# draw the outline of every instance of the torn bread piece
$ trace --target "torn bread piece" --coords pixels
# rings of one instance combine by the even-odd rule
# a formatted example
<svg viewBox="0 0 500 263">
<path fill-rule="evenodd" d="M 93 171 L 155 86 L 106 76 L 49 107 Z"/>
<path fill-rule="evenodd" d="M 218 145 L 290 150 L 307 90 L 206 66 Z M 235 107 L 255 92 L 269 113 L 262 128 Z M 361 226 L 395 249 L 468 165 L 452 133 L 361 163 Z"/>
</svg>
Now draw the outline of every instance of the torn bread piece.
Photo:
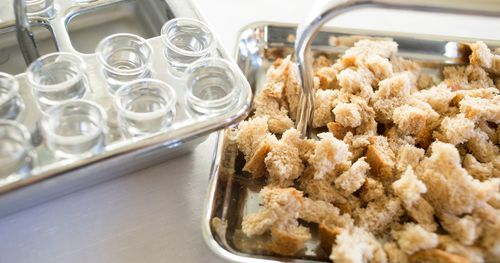
<svg viewBox="0 0 500 263">
<path fill-rule="evenodd" d="M 294 124 L 288 115 L 288 111 L 285 106 L 280 105 L 279 101 L 275 98 L 266 96 L 263 92 L 255 97 L 254 104 L 256 108 L 255 113 L 255 117 L 266 117 L 268 120 L 268 127 L 271 132 L 281 134 L 290 128 L 292 128 Z"/>
<path fill-rule="evenodd" d="M 419 148 L 407 143 L 399 147 L 398 151 L 396 153 L 397 156 L 396 161 L 396 169 L 398 173 L 402 173 L 405 172 L 408 167 L 415 169 L 419 163 L 424 157 L 425 152 L 424 149 Z"/>
<path fill-rule="evenodd" d="M 336 178 L 334 182 L 336 187 L 342 195 L 346 196 L 350 195 L 356 191 L 362 186 L 365 181 L 366 175 L 370 168 L 369 164 L 366 162 L 364 157 L 359 159 L 354 163 L 352 165 L 348 170 Z"/>
<path fill-rule="evenodd" d="M 421 198 L 421 194 L 426 193 L 427 189 L 426 185 L 416 177 L 411 167 L 408 167 L 406 171 L 402 174 L 401 178 L 396 181 L 392 184 L 392 189 L 394 190 L 394 194 L 402 200 L 406 206 L 410 207 Z"/>
<path fill-rule="evenodd" d="M 256 151 L 261 143 L 269 134 L 267 122 L 268 121 L 267 117 L 258 117 L 252 119 L 246 120 L 241 122 L 238 127 L 237 140 L 238 148 L 244 155 L 246 160 L 249 160 Z"/>
<path fill-rule="evenodd" d="M 380 136 L 369 137 L 370 144 L 367 148 L 366 155 L 366 160 L 370 165 L 372 174 L 382 180 L 390 179 L 393 175 L 393 170 L 395 166 L 395 156 L 394 152 L 390 149 L 389 144 L 386 137 Z"/>
<path fill-rule="evenodd" d="M 334 136 L 334 137 L 340 140 L 343 140 L 347 133 L 350 132 L 352 133 L 355 130 L 349 127 L 345 127 L 340 124 L 336 122 L 330 122 L 326 125 L 328 129 Z"/>
<path fill-rule="evenodd" d="M 453 117 L 445 117 L 442 121 L 439 130 L 435 135 L 435 137 L 442 141 L 455 145 L 463 143 L 467 141 L 474 136 L 475 132 L 475 126 L 474 122 L 464 116 L 464 114 L 459 114 Z"/>
<path fill-rule="evenodd" d="M 373 262 L 386 262 L 386 255 L 381 245 L 373 235 L 362 228 L 355 227 L 353 228 L 347 228 L 342 230 L 336 237 L 336 244 L 333 246 L 330 258 L 333 262 L 344 263 Z"/>
<path fill-rule="evenodd" d="M 492 162 L 484 163 L 480 163 L 474 156 L 470 154 L 466 154 L 463 160 L 463 166 L 471 176 L 478 180 L 483 181 L 493 177 L 500 177 L 500 170 L 495 167 L 495 163 L 500 164 L 500 156 L 495 157 L 495 158 Z"/>
<path fill-rule="evenodd" d="M 390 78 L 380 81 L 378 85 L 379 87 L 375 93 L 373 97 L 373 107 L 376 113 L 376 118 L 378 122 L 385 123 L 391 123 L 394 109 L 398 107 L 403 105 L 407 100 L 410 95 L 412 86 L 410 80 L 410 74 L 407 72 L 403 72 L 395 74 Z"/>
<path fill-rule="evenodd" d="M 419 225 L 412 223 L 406 223 L 402 231 L 396 231 L 392 233 L 393 237 L 396 239 L 398 244 L 402 251 L 409 255 L 410 255 L 418 251 L 423 250 L 434 248 L 438 245 L 438 235 L 434 233 L 428 231 Z"/>
<path fill-rule="evenodd" d="M 299 149 L 300 145 L 300 135 L 298 131 L 294 129 L 289 129 L 283 134 L 281 139 L 271 145 L 271 148 L 264 160 L 269 176 L 269 183 L 272 185 L 284 187 L 292 186 L 294 180 L 301 176 L 304 169 L 304 165 L 301 158 Z"/>
<path fill-rule="evenodd" d="M 399 217 L 403 215 L 404 211 L 402 209 L 401 205 L 401 201 L 397 198 L 391 198 L 385 197 L 368 203 L 367 207 L 359 209 L 354 212 L 354 216 L 356 220 L 356 225 L 362 227 L 368 231 L 377 234 L 381 233 L 389 227 L 392 222 L 397 221 Z"/>
<path fill-rule="evenodd" d="M 367 177 L 364 183 L 361 187 L 359 191 L 359 195 L 361 200 L 366 203 L 370 202 L 383 197 L 385 196 L 385 190 L 383 184 L 379 181 L 373 178 Z"/>
<path fill-rule="evenodd" d="M 458 241 L 447 235 L 440 235 L 438 239 L 439 243 L 438 248 L 443 250 L 449 253 L 456 254 L 466 258 L 469 263 L 485 263 L 484 254 L 482 249 L 476 246 L 465 246 L 458 242 Z"/>
<path fill-rule="evenodd" d="M 332 112 L 333 107 L 332 102 L 337 96 L 338 91 L 334 90 L 316 90 L 315 94 L 314 107 L 313 117 L 312 122 L 312 126 L 315 128 L 326 126 L 330 122 L 334 121 L 334 116 Z"/>
<path fill-rule="evenodd" d="M 489 199 L 494 191 L 498 191 L 489 185 L 473 179 L 461 165 L 461 161 L 458 151 L 453 145 L 436 141 L 431 146 L 431 156 L 421 161 L 416 173 L 419 179 L 423 181 L 427 187 L 427 191 L 424 195 L 425 199 L 435 208 L 437 213 L 449 213 L 455 215 L 460 215 L 466 213 L 471 213 L 475 207 Z"/>
<path fill-rule="evenodd" d="M 464 245 L 472 245 L 481 234 L 481 230 L 479 226 L 480 220 L 474 216 L 468 215 L 461 217 L 454 216 L 449 214 L 444 213 L 439 215 L 440 221 L 441 226 L 454 238 Z"/>
<path fill-rule="evenodd" d="M 467 141 L 466 146 L 471 152 L 477 160 L 481 162 L 486 163 L 493 161 L 500 154 L 500 150 L 498 146 L 492 143 L 489 139 L 488 135 L 480 129 L 475 129 L 474 135 Z"/>
<path fill-rule="evenodd" d="M 433 109 L 441 114 L 445 114 L 449 110 L 449 106 L 452 100 L 454 99 L 455 95 L 451 90 L 444 82 L 440 84 L 432 87 L 428 89 L 421 90 L 412 94 L 413 97 L 426 102 L 431 105 Z"/>
<path fill-rule="evenodd" d="M 488 74 L 485 70 L 478 66 L 472 65 L 466 66 L 449 66 L 444 68 L 443 71 L 444 81 L 447 85 L 452 91 L 461 90 L 469 90 L 476 89 L 493 87 L 493 81 L 489 78 Z"/>
<path fill-rule="evenodd" d="M 496 95 L 493 99 L 487 99 L 475 97 L 466 97 L 460 101 L 460 112 L 464 113 L 465 117 L 470 119 L 476 122 L 481 120 L 484 121 L 489 121 L 495 123 L 500 123 L 500 96 Z"/>
<path fill-rule="evenodd" d="M 409 261 L 408 255 L 404 252 L 398 247 L 397 243 L 393 242 L 386 242 L 383 247 L 388 259 L 388 263 L 408 263 Z"/>
<path fill-rule="evenodd" d="M 354 128 L 360 126 L 362 121 L 361 116 L 361 112 L 360 114 L 361 109 L 358 105 L 351 103 L 339 103 L 333 110 L 333 112 L 335 116 L 335 121 L 345 127 L 350 127 Z"/>
<path fill-rule="evenodd" d="M 259 194 L 263 206 L 262 210 L 254 214 L 250 214 L 243 217 L 242 228 L 243 233 L 249 237 L 256 235 L 260 235 L 270 231 L 272 237 L 271 250 L 282 255 L 292 255 L 304 248 L 305 242 L 311 238 L 311 236 L 308 228 L 299 225 L 297 219 L 303 204 L 302 192 L 298 191 L 294 188 L 280 188 L 264 187 Z"/>
<path fill-rule="evenodd" d="M 348 145 L 342 141 L 337 139 L 330 133 L 322 133 L 317 136 L 321 139 L 316 145 L 314 154 L 310 158 L 309 163 L 311 163 L 315 170 L 314 179 L 322 179 L 331 175 L 335 175 L 337 167 L 341 166 L 350 165 L 350 160 L 351 154 Z"/>
</svg>

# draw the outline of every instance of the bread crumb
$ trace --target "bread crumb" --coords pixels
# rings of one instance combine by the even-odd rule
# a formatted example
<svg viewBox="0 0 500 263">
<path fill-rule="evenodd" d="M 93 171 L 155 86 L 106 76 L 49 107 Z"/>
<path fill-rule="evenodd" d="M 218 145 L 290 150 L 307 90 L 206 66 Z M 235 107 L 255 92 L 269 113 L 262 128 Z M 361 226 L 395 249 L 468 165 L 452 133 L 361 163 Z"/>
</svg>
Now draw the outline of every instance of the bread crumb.
<svg viewBox="0 0 500 263">
<path fill-rule="evenodd" d="M 463 160 L 463 167 L 466 169 L 468 173 L 476 179 L 483 181 L 493 177 L 500 177 L 500 171 L 496 170 L 494 166 L 493 162 L 486 163 L 482 163 L 478 162 L 474 156 L 470 154 L 466 154 Z"/>
<path fill-rule="evenodd" d="M 460 218 L 456 216 L 444 213 L 440 215 L 441 225 L 452 237 L 460 242 L 465 245 L 472 245 L 480 235 L 481 231 L 478 225 L 480 220 L 478 218 L 468 215 Z"/>
<path fill-rule="evenodd" d="M 381 233 L 388 228 L 391 223 L 398 220 L 398 219 L 403 213 L 401 206 L 401 202 L 396 198 L 383 198 L 375 200 L 369 203 L 366 208 L 362 208 L 354 212 L 354 216 L 356 220 L 356 225 L 364 228 L 368 231 L 376 234 Z"/>
<path fill-rule="evenodd" d="M 475 131 L 474 130 L 475 126 L 474 122 L 467 118 L 462 114 L 460 114 L 453 117 L 446 117 L 442 120 L 441 125 L 439 130 L 439 134 L 437 134 L 437 138 L 445 142 L 455 145 L 463 143 L 467 141 L 474 136 Z"/>
<path fill-rule="evenodd" d="M 390 148 L 386 137 L 380 136 L 372 137 L 370 139 L 371 144 L 368 146 L 366 154 L 367 161 L 370 165 L 371 169 L 371 173 L 381 179 L 386 179 L 392 177 L 393 173 L 393 169 L 395 166 L 395 156 L 393 152 Z"/>
<path fill-rule="evenodd" d="M 402 251 L 409 255 L 410 255 L 418 251 L 423 250 L 434 248 L 438 245 L 438 235 L 434 233 L 428 231 L 419 225 L 411 223 L 406 223 L 402 231 L 397 231 L 393 233 L 393 235 Z"/>
<path fill-rule="evenodd" d="M 295 224 L 291 224 L 287 225 L 274 227 L 271 230 L 271 235 L 272 237 L 270 247 L 272 252 L 279 254 L 279 255 L 292 256 L 305 247 L 306 242 L 311 239 L 311 234 L 309 228 Z"/>
<path fill-rule="evenodd" d="M 339 165 L 345 164 L 350 162 L 351 153 L 349 151 L 348 145 L 342 141 L 337 139 L 330 133 L 322 133 L 317 136 L 321 139 L 316 145 L 315 152 L 311 157 L 309 163 L 311 163 L 315 170 L 314 179 L 321 179 L 326 177 L 335 173 L 335 168 Z"/>
<path fill-rule="evenodd" d="M 337 91 L 331 90 L 316 90 L 315 95 L 314 106 L 314 110 L 313 115 L 312 124 L 314 128 L 326 126 L 326 124 L 334 120 L 334 116 L 332 112 L 332 102 L 337 96 Z"/>
<path fill-rule="evenodd" d="M 359 106 L 355 104 L 351 103 L 339 103 L 333 110 L 333 112 L 335 116 L 335 121 L 345 127 L 352 127 L 354 128 L 360 126 L 362 121 L 360 112 L 361 110 Z"/>
<path fill-rule="evenodd" d="M 456 254 L 466 258 L 470 263 L 481 263 L 485 262 L 484 258 L 484 254 L 479 247 L 471 246 L 465 246 L 461 244 L 457 241 L 447 235 L 439 235 L 439 243 L 438 248 L 439 248 L 449 253 Z"/>
<path fill-rule="evenodd" d="M 446 212 L 455 215 L 460 215 L 465 213 L 469 213 L 480 203 L 485 201 L 488 197 L 483 184 L 478 181 L 473 179 L 461 165 L 461 161 L 458 151 L 453 145 L 436 141 L 431 146 L 431 156 L 423 160 L 417 169 L 417 175 L 425 184 L 428 190 L 424 195 L 425 199 L 435 208 L 437 212 L 444 213 Z"/>
<path fill-rule="evenodd" d="M 488 88 L 493 86 L 493 82 L 488 76 L 487 72 L 479 66 L 471 65 L 466 66 L 448 66 L 443 69 L 444 81 L 447 85 L 452 91 L 461 90 L 467 90 L 484 88 Z"/>
<path fill-rule="evenodd" d="M 328 129 L 334 136 L 334 137 L 340 140 L 344 140 L 343 139 L 348 132 L 353 132 L 353 129 L 348 127 L 345 127 L 338 123 L 334 122 L 330 122 L 326 125 Z"/>
<path fill-rule="evenodd" d="M 269 175 L 269 183 L 276 186 L 287 187 L 293 185 L 293 181 L 301 175 L 304 169 L 304 166 L 299 154 L 299 135 L 298 131 L 294 129 L 290 129 L 285 132 L 280 140 L 272 145 L 271 148 L 264 161 Z"/>
<path fill-rule="evenodd" d="M 409 261 L 408 257 L 398 246 L 395 242 L 387 242 L 389 243 L 385 243 L 383 247 L 388 259 L 388 263 L 408 263 Z"/>
<path fill-rule="evenodd" d="M 406 206 L 411 206 L 417 201 L 421 198 L 421 194 L 425 193 L 427 190 L 425 184 L 416 177 L 411 167 L 408 167 L 406 171 L 402 174 L 401 178 L 396 181 L 392 184 L 392 187 L 396 196 L 397 196 L 404 202 Z"/>
<path fill-rule="evenodd" d="M 500 96 L 496 96 L 496 97 L 490 100 L 482 98 L 472 97 L 466 97 L 460 101 L 460 112 L 464 113 L 465 117 L 470 119 L 476 122 L 480 120 L 486 121 L 490 121 L 496 123 L 500 123 Z"/>
<path fill-rule="evenodd" d="M 408 215 L 420 225 L 429 231 L 436 231 L 438 226 L 434 220 L 435 210 L 424 198 L 420 198 L 410 206 L 409 206 L 404 203 L 404 207 Z"/>
<path fill-rule="evenodd" d="M 367 177 L 364 183 L 360 189 L 359 192 L 360 199 L 364 202 L 367 203 L 385 196 L 385 192 L 384 187 L 381 182 L 375 179 L 368 177 Z"/>
<path fill-rule="evenodd" d="M 449 109 L 449 106 L 454 97 L 454 93 L 451 90 L 444 82 L 440 84 L 432 87 L 412 94 L 413 97 L 426 102 L 430 104 L 434 110 L 442 114 L 446 113 Z"/>
<path fill-rule="evenodd" d="M 484 42 L 481 41 L 477 41 L 479 42 L 469 44 L 469 46 L 472 52 L 470 56 L 469 55 L 469 60 L 472 65 L 476 65 L 486 69 L 491 67 L 493 58 L 491 52 Z"/>
<path fill-rule="evenodd" d="M 413 168 L 414 170 L 422 159 L 423 159 L 425 152 L 422 148 L 418 148 L 410 144 L 405 144 L 398 148 L 397 154 L 396 169 L 398 173 L 403 173 L 409 167 Z"/>
<path fill-rule="evenodd" d="M 376 256 L 384 258 L 386 259 L 386 256 L 380 244 L 372 234 L 360 228 L 355 227 L 348 229 L 343 229 L 340 234 L 336 238 L 336 245 L 333 246 L 331 256 L 330 254 L 330 259 L 335 262 L 340 263 L 374 262 Z"/>
<path fill-rule="evenodd" d="M 359 189 L 363 184 L 366 178 L 366 174 L 370 168 L 369 164 L 365 160 L 365 158 L 360 158 L 345 172 L 343 173 L 335 179 L 335 185 L 342 195 L 347 196 L 353 193 Z"/>
<path fill-rule="evenodd" d="M 475 129 L 474 135 L 468 140 L 466 144 L 467 148 L 471 151 L 475 158 L 481 162 L 485 163 L 493 161 L 499 154 L 500 149 L 489 140 L 488 135 L 479 129 Z"/>
<path fill-rule="evenodd" d="M 245 157 L 247 161 L 251 158 L 260 145 L 260 144 L 269 134 L 267 122 L 268 121 L 267 117 L 258 117 L 251 119 L 247 120 L 240 123 L 238 127 L 237 141 L 238 147 Z"/>
</svg>

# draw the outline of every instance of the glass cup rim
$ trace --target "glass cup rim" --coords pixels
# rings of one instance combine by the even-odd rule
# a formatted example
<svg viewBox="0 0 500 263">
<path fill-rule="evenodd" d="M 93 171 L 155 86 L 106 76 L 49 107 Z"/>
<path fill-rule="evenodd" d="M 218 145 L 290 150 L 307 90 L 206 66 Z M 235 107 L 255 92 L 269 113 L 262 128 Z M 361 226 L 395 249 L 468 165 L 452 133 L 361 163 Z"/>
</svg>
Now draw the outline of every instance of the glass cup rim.
<svg viewBox="0 0 500 263">
<path fill-rule="evenodd" d="M 92 101 L 81 99 L 76 100 L 66 101 L 56 105 L 50 107 L 44 115 L 42 119 L 42 126 L 45 133 L 53 140 L 66 144 L 70 144 L 74 145 L 76 144 L 80 144 L 93 139 L 103 133 L 105 122 L 106 124 L 106 114 L 103 108 L 98 104 Z M 89 134 L 84 135 L 72 136 L 62 136 L 55 133 L 50 127 L 51 118 L 55 117 L 54 111 L 72 104 L 85 104 L 96 109 L 100 116 L 99 122 L 97 124 L 98 129 Z"/>
<path fill-rule="evenodd" d="M 128 118 L 139 120 L 152 119 L 168 113 L 168 112 L 172 111 L 172 107 L 175 107 L 177 100 L 176 92 L 169 84 L 163 81 L 155 79 L 150 78 L 141 79 L 135 80 L 121 87 L 115 92 L 114 97 L 115 104 L 119 111 L 119 114 L 123 114 Z M 167 103 L 164 108 L 150 112 L 139 112 L 131 111 L 125 108 L 122 104 L 120 98 L 123 94 L 124 96 L 127 89 L 138 90 L 131 88 L 136 85 L 141 83 L 152 83 L 156 85 L 155 87 L 161 89 L 167 93 L 168 97 Z"/>
<path fill-rule="evenodd" d="M 78 55 L 68 52 L 53 52 L 40 57 L 31 63 L 28 67 L 26 71 L 27 78 L 29 83 L 38 90 L 43 91 L 56 91 L 62 89 L 71 84 L 75 84 L 81 79 L 83 78 L 85 69 L 85 63 L 83 59 Z M 57 57 L 55 56 L 69 57 L 75 60 L 72 62 L 76 61 L 80 70 L 78 70 L 76 75 L 71 78 L 60 83 L 54 84 L 42 84 L 38 83 L 34 80 L 34 76 L 33 69 L 40 63 L 42 63 L 42 61 L 52 57 Z"/>
<path fill-rule="evenodd" d="M 26 148 L 31 148 L 31 136 L 26 126 L 23 124 L 14 120 L 0 119 L 0 127 L 5 126 L 11 127 L 15 129 L 20 133 L 23 138 L 24 139 L 22 143 Z"/>
<path fill-rule="evenodd" d="M 198 67 L 202 66 L 206 62 L 213 62 L 220 63 L 229 69 L 230 73 L 235 81 L 237 81 L 236 71 L 231 63 L 226 59 L 219 58 L 213 57 L 215 58 L 204 58 L 197 61 L 188 66 L 184 74 L 184 78 L 188 80 L 187 76 L 193 72 L 189 72 Z M 233 97 L 234 97 L 237 92 L 237 88 L 233 88 L 229 93 L 222 97 L 217 99 L 213 99 L 205 100 L 207 99 L 202 99 L 194 95 L 193 95 L 191 87 L 188 86 L 188 96 L 196 102 L 209 103 L 216 105 L 223 104 L 228 101 Z M 234 85 L 235 87 L 238 85 Z"/>
<path fill-rule="evenodd" d="M 207 54 L 212 48 L 214 46 L 215 40 L 213 33 L 208 25 L 202 21 L 196 19 L 184 17 L 180 17 L 169 20 L 162 26 L 160 35 L 163 43 L 168 47 L 172 49 L 176 52 L 188 56 L 201 56 Z M 168 29 L 173 25 L 179 21 L 184 21 L 189 22 L 193 24 L 197 24 L 203 31 L 207 32 L 210 36 L 210 42 L 205 49 L 197 51 L 193 51 L 182 49 L 173 44 L 168 38 L 166 34 Z"/>
<path fill-rule="evenodd" d="M 0 97 L 0 105 L 4 104 L 6 102 L 14 97 L 17 93 L 19 89 L 19 84 L 18 82 L 13 75 L 7 73 L 1 72 L 0 73 L 0 79 L 3 78 L 7 79 L 12 82 L 12 88 L 9 90 L 8 91 L 5 96 Z"/>
<path fill-rule="evenodd" d="M 108 36 L 102 39 L 97 46 L 95 52 L 97 56 L 99 62 L 103 67 L 112 72 L 122 74 L 133 74 L 151 68 L 151 58 L 153 53 L 153 49 L 150 43 L 146 39 L 134 34 L 126 33 L 117 33 Z M 108 42 L 116 38 L 120 38 L 121 37 L 126 37 L 137 40 L 140 43 L 145 45 L 149 52 L 148 57 L 146 63 L 137 68 L 131 69 L 120 69 L 109 64 L 105 59 L 102 54 L 103 54 L 104 45 Z"/>
</svg>

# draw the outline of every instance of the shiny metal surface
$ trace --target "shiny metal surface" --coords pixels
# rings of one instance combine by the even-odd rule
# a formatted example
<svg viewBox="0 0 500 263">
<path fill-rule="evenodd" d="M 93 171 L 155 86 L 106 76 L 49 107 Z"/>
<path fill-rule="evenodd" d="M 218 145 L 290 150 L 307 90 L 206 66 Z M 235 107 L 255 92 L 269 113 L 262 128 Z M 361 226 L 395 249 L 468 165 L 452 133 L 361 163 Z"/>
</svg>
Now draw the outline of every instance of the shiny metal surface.
<svg viewBox="0 0 500 263">
<path fill-rule="evenodd" d="M 27 65 L 28 65 L 39 57 L 40 55 L 38 51 L 29 20 L 26 6 L 25 1 L 21 0 L 14 0 L 14 9 L 16 20 L 16 33 L 18 42 L 25 61 Z"/>
<path fill-rule="evenodd" d="M 285 257 L 274 255 L 264 247 L 258 245 L 260 241 L 245 238 L 241 231 L 241 223 L 244 215 L 257 211 L 259 206 L 258 193 L 265 184 L 263 180 L 252 180 L 250 175 L 242 171 L 244 159 L 237 149 L 234 136 L 229 129 L 219 134 L 217 151 L 210 175 L 209 188 L 205 202 L 205 209 L 202 220 L 202 230 L 205 241 L 214 253 L 227 260 L 238 262 L 257 262 L 261 263 L 282 262 L 329 262 L 328 255 L 316 248 L 318 241 L 313 230 L 313 239 L 306 244 L 306 249 L 294 257 Z M 319 31 L 311 46 L 311 55 L 324 54 L 335 57 L 344 52 L 348 47 L 335 45 L 335 38 L 345 36 L 367 36 L 379 38 L 391 38 L 399 44 L 399 54 L 404 57 L 413 59 L 420 63 L 422 67 L 430 73 L 434 72 L 444 65 L 467 63 L 467 54 L 461 53 L 461 43 L 475 41 L 471 39 L 401 33 L 334 28 L 329 28 Z M 260 22 L 250 25 L 242 30 L 237 47 L 236 61 L 248 79 L 254 92 L 258 92 L 264 81 L 266 72 L 276 58 L 290 55 L 295 52 L 294 40 L 296 37 L 297 25 Z M 500 41 L 484 40 L 492 48 L 500 47 Z"/>
<path fill-rule="evenodd" d="M 313 73 L 312 64 L 313 58 L 310 52 L 312 43 L 320 29 L 325 23 L 342 14 L 356 9 L 365 8 L 407 9 L 411 10 L 441 13 L 464 14 L 500 17 L 500 3 L 489 0 L 483 0 L 478 2 L 464 1 L 449 1 L 407 0 L 403 1 L 391 0 L 328 0 L 318 2 L 312 7 L 311 12 L 303 23 L 298 27 L 295 45 L 296 56 L 302 85 L 302 95 L 299 101 L 296 127 L 303 137 L 309 137 L 312 120 L 314 100 L 313 87 Z"/>
<path fill-rule="evenodd" d="M 117 133 L 116 119 L 112 104 L 112 97 L 106 94 L 106 86 L 94 54 L 84 54 L 75 49 L 72 42 L 72 33 L 68 31 L 68 26 L 71 21 L 88 15 L 95 23 L 71 26 L 76 35 L 79 30 L 88 36 L 110 17 L 116 14 L 116 6 L 123 5 L 130 10 L 125 15 L 139 16 L 137 12 L 142 12 L 141 21 L 149 20 L 138 33 L 145 33 L 148 41 L 157 54 L 162 54 L 163 47 L 158 30 L 165 21 L 177 17 L 187 17 L 202 19 L 195 6 L 191 1 L 173 0 L 101 0 L 88 3 L 75 4 L 73 0 L 55 0 L 55 14 L 48 18 L 34 17 L 31 22 L 45 25 L 50 28 L 58 50 L 80 55 L 87 64 L 87 70 L 94 92 L 92 99 L 102 105 L 107 112 L 110 130 L 105 151 L 97 155 L 71 161 L 56 158 L 47 148 L 40 136 L 39 121 L 41 114 L 37 107 L 24 73 L 15 75 L 21 86 L 20 93 L 27 105 L 28 110 L 23 122 L 31 131 L 37 146 L 38 164 L 30 177 L 0 186 L 0 217 L 13 212 L 109 179 L 147 167 L 191 150 L 204 140 L 209 133 L 225 127 L 244 118 L 249 110 L 252 94 L 246 80 L 241 72 L 237 72 L 237 85 L 242 89 L 235 107 L 216 115 L 197 115 L 188 108 L 183 99 L 185 90 L 183 82 L 167 74 L 164 59 L 161 55 L 154 56 L 153 69 L 156 78 L 164 81 L 173 86 L 180 99 L 176 105 L 177 115 L 171 126 L 163 132 L 140 138 L 128 138 Z M 216 48 L 216 56 L 232 60 L 221 46 L 217 41 Z M 14 21 L 0 19 L 0 32 L 8 27 L 12 28 Z M 92 39 L 84 49 L 96 44 L 101 39 Z M 104 9 L 108 12 L 98 12 Z"/>
</svg>

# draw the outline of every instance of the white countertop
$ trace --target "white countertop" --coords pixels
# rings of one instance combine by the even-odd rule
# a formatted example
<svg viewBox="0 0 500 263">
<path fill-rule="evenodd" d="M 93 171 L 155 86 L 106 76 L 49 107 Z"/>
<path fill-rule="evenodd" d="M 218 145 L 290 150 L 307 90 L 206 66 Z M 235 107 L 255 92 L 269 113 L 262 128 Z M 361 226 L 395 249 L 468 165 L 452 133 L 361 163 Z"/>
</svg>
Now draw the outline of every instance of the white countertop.
<svg viewBox="0 0 500 263">
<path fill-rule="evenodd" d="M 119 178 L 37 206 L 0 219 L 0 262 L 187 262 L 221 262 L 205 245 L 201 236 L 200 225 L 215 136 L 212 136 L 192 153 L 136 173 Z M 202 12 L 228 50 L 233 53 L 239 29 L 252 22 L 261 20 L 297 23 L 304 17 L 312 1 L 306 0 L 197 0 Z M 334 25 L 378 29 L 489 38 L 498 38 L 498 20 L 481 18 L 467 19 L 457 16 L 432 15 L 387 11 L 359 11 L 354 14 L 346 15 L 336 20 Z M 447 21 L 445 25 L 441 25 L 442 21 Z"/>
</svg>

